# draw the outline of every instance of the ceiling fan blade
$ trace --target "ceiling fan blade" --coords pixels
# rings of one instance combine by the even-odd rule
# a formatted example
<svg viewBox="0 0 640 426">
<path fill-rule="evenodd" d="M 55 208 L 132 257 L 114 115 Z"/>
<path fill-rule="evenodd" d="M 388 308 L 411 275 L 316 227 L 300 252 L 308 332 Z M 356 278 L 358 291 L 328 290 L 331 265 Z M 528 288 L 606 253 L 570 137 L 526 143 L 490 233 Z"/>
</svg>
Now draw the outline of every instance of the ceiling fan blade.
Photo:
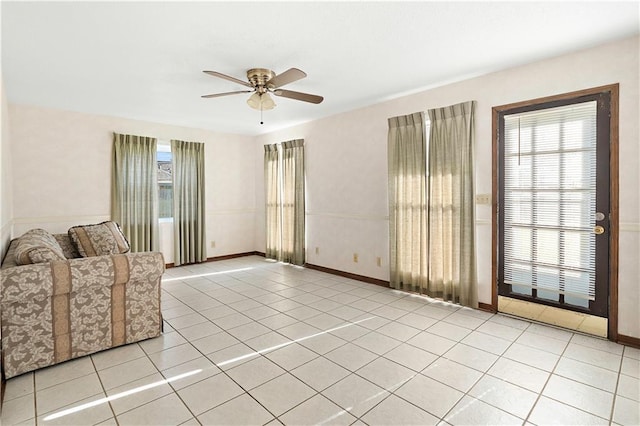
<svg viewBox="0 0 640 426">
<path fill-rule="evenodd" d="M 281 89 L 279 89 L 272 92 L 277 96 L 298 100 L 312 103 L 317 104 L 321 103 L 325 99 L 321 96 L 304 93 L 300 92 Z"/>
<path fill-rule="evenodd" d="M 306 73 L 296 68 L 290 68 L 290 69 L 270 79 L 266 84 L 268 88 L 275 89 L 306 77 Z"/>
<path fill-rule="evenodd" d="M 227 75 L 214 71 L 205 71 L 207 70 L 203 71 L 203 72 L 209 75 L 217 77 L 231 81 L 245 86 L 253 88 L 253 86 L 249 83 Z"/>
<path fill-rule="evenodd" d="M 249 93 L 253 91 L 251 90 L 245 90 L 241 91 L 237 91 L 221 93 L 205 95 L 200 96 L 203 98 L 213 98 L 231 95 L 243 93 Z"/>
</svg>

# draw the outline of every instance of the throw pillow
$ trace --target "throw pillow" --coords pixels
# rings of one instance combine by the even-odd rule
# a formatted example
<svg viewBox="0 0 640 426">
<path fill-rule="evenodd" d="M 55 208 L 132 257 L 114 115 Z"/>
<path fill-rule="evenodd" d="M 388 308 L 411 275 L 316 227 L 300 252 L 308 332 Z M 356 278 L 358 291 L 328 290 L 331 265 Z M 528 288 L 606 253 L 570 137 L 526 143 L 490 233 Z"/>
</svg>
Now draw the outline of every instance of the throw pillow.
<svg viewBox="0 0 640 426">
<path fill-rule="evenodd" d="M 19 238 L 16 246 L 15 253 L 16 264 L 21 265 L 40 263 L 44 263 L 59 260 L 66 260 L 62 249 L 53 235 L 43 229 L 33 229 L 28 231 Z"/>
<path fill-rule="evenodd" d="M 130 246 L 126 238 L 117 223 L 112 221 L 106 221 L 98 224 L 76 226 L 69 229 L 68 233 L 71 239 L 74 243 L 79 253 L 83 257 L 87 257 L 126 253 L 130 250 Z"/>
</svg>

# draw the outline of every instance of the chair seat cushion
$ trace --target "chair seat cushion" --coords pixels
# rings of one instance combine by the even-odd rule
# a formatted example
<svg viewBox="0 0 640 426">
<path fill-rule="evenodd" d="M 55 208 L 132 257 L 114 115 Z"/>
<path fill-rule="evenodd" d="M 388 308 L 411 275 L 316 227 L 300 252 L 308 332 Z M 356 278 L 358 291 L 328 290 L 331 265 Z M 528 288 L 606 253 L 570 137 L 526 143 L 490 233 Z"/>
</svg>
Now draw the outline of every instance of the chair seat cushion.
<svg viewBox="0 0 640 426">
<path fill-rule="evenodd" d="M 107 221 L 97 224 L 76 226 L 69 229 L 68 234 L 82 257 L 87 257 L 126 253 L 130 251 L 130 246 L 126 238 L 117 223 L 112 221 Z"/>
</svg>

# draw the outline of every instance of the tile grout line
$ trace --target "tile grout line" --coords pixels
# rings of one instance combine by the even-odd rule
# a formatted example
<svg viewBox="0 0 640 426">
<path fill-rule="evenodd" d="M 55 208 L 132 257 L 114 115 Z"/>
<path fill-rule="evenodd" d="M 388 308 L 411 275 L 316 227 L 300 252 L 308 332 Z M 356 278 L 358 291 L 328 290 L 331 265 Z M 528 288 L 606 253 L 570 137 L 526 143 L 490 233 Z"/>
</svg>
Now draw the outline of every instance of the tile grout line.
<svg viewBox="0 0 640 426">
<path fill-rule="evenodd" d="M 490 406 L 506 413 L 509 415 L 519 418 L 519 417 L 503 409 L 476 398 L 468 393 L 485 377 L 489 377 L 496 378 L 488 373 L 491 368 L 497 363 L 508 350 L 524 332 L 528 329 L 530 325 L 523 329 L 522 329 L 518 335 L 501 354 L 497 356 L 496 360 L 483 372 L 479 379 L 475 381 L 471 387 L 465 392 L 464 392 L 462 397 L 457 401 L 453 405 L 444 415 L 440 420 L 446 422 L 446 418 L 451 412 L 459 403 L 466 396 L 476 399 Z M 494 318 L 496 314 L 495 314 L 483 323 L 484 324 L 492 318 Z M 476 349 L 481 350 L 484 352 L 490 353 L 483 349 L 475 348 Z M 461 342 L 464 338 L 457 343 L 465 345 Z M 454 360 L 450 360 L 451 362 L 455 362 Z M 443 356 L 446 355 L 447 351 Z M 509 382 L 504 381 L 508 384 Z M 499 380 L 503 379 L 497 378 Z M 526 423 L 526 420 L 523 422 Z M 477 330 L 477 328 L 473 330 Z M 454 348 L 452 347 L 450 350 Z"/>
<path fill-rule="evenodd" d="M 213 376 L 207 377 L 193 383 L 182 389 L 186 389 L 203 381 L 209 379 L 207 378 L 213 377 L 223 372 L 227 378 L 231 380 L 243 390 L 247 394 L 249 393 L 238 383 L 226 373 L 226 371 L 217 366 L 217 364 L 209 359 L 206 354 L 205 354 L 199 349 L 192 344 L 190 340 L 181 334 L 179 330 L 174 328 L 174 331 L 180 335 L 180 336 L 186 340 L 186 342 L 204 358 L 210 361 L 215 366 L 221 371 Z M 174 387 L 172 383 L 168 383 L 171 388 L 176 395 L 191 414 L 194 419 L 200 424 L 203 424 L 199 420 L 197 416 L 191 409 L 189 406 L 179 394 L 179 390 Z M 198 415 L 201 415 L 238 397 L 242 395 L 238 395 L 234 397 L 215 406 L 208 409 Z M 166 376 L 158 368 L 152 360 L 150 360 L 154 366 L 159 372 L 164 378 Z M 190 360 L 173 366 L 168 368 L 174 368 L 192 361 L 194 360 Z M 217 325 L 207 318 L 207 320 L 217 327 Z M 222 332 L 227 332 L 221 328 Z M 227 306 L 226 303 L 222 305 Z M 212 335 L 218 334 L 217 332 Z M 270 413 L 272 412 L 266 410 Z M 209 336 L 205 336 L 204 338 Z M 226 348 L 222 348 L 222 350 Z"/>
<path fill-rule="evenodd" d="M 527 417 L 527 422 L 534 409 L 537 406 L 538 402 L 543 395 L 543 393 L 552 377 L 555 373 L 559 377 L 566 379 L 591 388 L 609 393 L 611 393 L 605 390 L 586 383 L 583 383 L 556 373 L 557 366 L 563 358 L 565 353 L 573 339 L 576 333 L 572 332 L 571 338 L 567 341 L 566 345 L 555 364 L 539 395 L 528 416 Z M 544 397 L 557 402 L 563 405 L 571 407 L 586 414 L 606 420 L 611 424 L 611 417 L 608 419 L 570 404 L 545 395 Z M 594 364 L 573 359 L 574 358 L 566 357 L 568 359 L 587 364 L 596 367 Z M 613 393 L 612 395 L 614 401 L 617 394 Z M 612 411 L 613 409 L 613 401 L 612 402 Z M 581 346 L 578 343 L 573 343 Z M 619 379 L 619 372 L 618 377 Z"/>
<path fill-rule="evenodd" d="M 544 392 L 556 369 L 568 347 L 570 342 L 573 337 L 573 332 L 572 336 L 566 343 L 561 354 L 560 353 L 558 357 L 545 382 L 537 396 L 535 401 L 525 419 L 525 423 L 528 422 L 535 408 L 537 407 L 538 403 L 542 397 Z"/>
<path fill-rule="evenodd" d="M 626 351 L 626 346 L 621 355 L 618 373 L 617 376 L 615 390 L 613 394 L 613 399 L 611 408 L 610 413 L 609 423 L 612 424 L 614 419 L 615 410 L 616 404 L 618 401 L 618 391 L 620 380 L 620 376 L 622 373 L 622 367 L 624 360 L 624 354 Z"/>
<path fill-rule="evenodd" d="M 460 341 L 456 341 L 456 345 L 455 345 L 444 353 L 432 361 L 429 365 L 425 366 L 422 370 L 418 372 L 408 367 L 388 358 L 384 358 L 399 365 L 410 370 L 416 374 L 407 379 L 393 390 L 385 389 L 389 394 L 384 398 L 358 417 L 358 420 L 363 421 L 362 418 L 363 417 L 387 399 L 392 395 L 414 406 L 419 409 L 428 413 L 441 421 L 444 421 L 444 419 L 448 413 L 460 401 L 458 400 L 454 406 L 441 418 L 439 416 L 423 408 L 395 393 L 397 390 L 401 389 L 404 385 L 410 381 L 418 375 L 421 375 L 444 385 L 454 390 L 459 391 L 448 384 L 441 382 L 438 380 L 425 375 L 422 373 L 428 368 L 439 360 L 442 359 L 459 364 L 454 361 L 444 357 L 446 353 L 458 344 L 462 344 L 460 339 Z M 432 324 L 420 332 L 425 332 L 431 327 L 441 322 L 444 322 L 448 324 L 452 324 L 445 321 L 444 320 L 448 317 L 458 312 L 459 309 L 452 312 L 448 315 L 440 319 L 438 319 L 436 323 Z M 490 320 L 493 317 L 488 317 L 490 318 L 484 319 L 482 323 L 475 328 L 470 330 L 471 332 L 476 331 L 478 327 Z M 363 379 L 368 381 L 379 387 L 381 387 L 375 383 L 371 382 L 368 378 L 362 377 L 355 372 L 353 373 L 357 375 Z M 424 350 L 405 341 L 404 343 L 419 349 Z M 484 373 L 474 384 L 481 380 L 484 375 Z M 462 399 L 468 393 L 463 393 Z M 392 349 L 384 353 L 386 354 L 392 351 Z M 375 359 L 364 366 L 371 364 Z M 384 357 L 384 354 L 377 357 Z M 477 372 L 478 370 L 473 369 Z M 494 363 L 498 361 L 496 360 Z"/>
<path fill-rule="evenodd" d="M 444 353 L 440 355 L 428 365 L 405 381 L 399 386 L 393 390 L 385 389 L 389 394 L 384 398 L 360 416 L 358 419 L 362 421 L 362 418 L 385 400 L 389 398 L 392 395 L 403 400 L 404 401 L 433 416 L 443 422 L 446 416 L 447 412 L 444 417 L 440 418 L 440 416 L 438 416 L 421 407 L 397 394 L 395 392 L 403 387 L 407 383 L 418 375 L 422 375 L 430 379 L 438 382 L 457 391 L 458 390 L 447 384 L 443 383 L 437 380 L 424 375 L 421 373 L 430 367 L 432 365 L 438 361 L 438 360 L 443 359 L 447 360 L 451 362 L 456 362 L 443 357 L 450 350 L 458 344 L 461 344 L 461 340 L 455 342 L 457 343 Z M 425 333 L 428 329 L 441 322 L 445 322 L 445 323 L 450 324 L 445 321 L 444 320 L 448 317 L 458 312 L 459 308 L 441 319 L 437 319 L 436 323 L 432 324 L 423 330 L 421 331 Z M 424 350 L 407 342 L 403 342 L 409 345 L 419 349 Z M 389 360 L 403 367 L 407 368 L 407 367 L 394 361 L 395 360 Z M 490 317 L 483 321 L 481 325 L 487 322 L 491 317 Z M 478 326 L 470 331 L 475 331 L 480 325 Z M 379 356 L 384 358 L 384 355 Z M 367 381 L 369 379 L 363 378 Z M 453 405 L 455 406 L 458 401 Z M 410 369 L 414 372 L 415 370 Z M 376 360 L 370 361 L 372 362 Z M 453 408 L 452 407 L 449 411 Z M 443 336 L 438 336 L 441 337 Z M 433 354 L 436 355 L 438 354 Z M 358 376 L 361 377 L 363 376 Z"/>
<path fill-rule="evenodd" d="M 279 418 L 273 414 L 268 408 L 263 405 L 253 397 L 248 390 L 247 390 L 239 383 L 235 381 L 232 377 L 227 374 L 226 370 L 222 369 L 205 354 L 196 347 L 190 343 L 191 341 L 183 336 L 178 329 L 174 329 L 178 334 L 188 342 L 191 346 L 193 348 L 198 352 L 206 359 L 210 361 L 215 366 L 221 371 L 218 374 L 222 373 L 229 379 L 243 390 L 245 395 L 247 394 L 254 400 L 271 415 L 275 419 Z M 192 414 L 194 419 L 201 424 L 196 415 L 194 414 L 186 403 L 178 393 L 178 392 L 170 383 L 170 385 L 174 392 L 182 402 Z M 217 405 L 208 409 L 199 415 L 201 415 L 222 405 L 237 398 L 242 395 L 238 395 L 228 400 L 224 401 Z M 226 332 L 229 334 L 226 330 L 220 327 L 207 317 L 207 320 L 217 327 L 219 327 L 222 331 L 220 332 Z M 203 378 L 203 379 L 187 386 L 185 389 L 196 384 L 202 382 L 208 378 Z M 289 371 L 285 370 L 286 372 L 271 379 L 272 380 L 285 374 Z M 185 363 L 179 364 L 170 368 L 173 368 L 191 361 L 186 361 Z M 237 367 L 246 363 L 242 363 L 234 367 Z M 228 306 L 227 304 L 223 303 L 222 306 Z M 222 348 L 219 350 L 223 350 L 227 348 Z M 161 371 L 160 374 L 164 376 Z M 218 334 L 217 332 L 212 335 Z M 192 288 L 189 284 L 186 284 Z M 261 356 L 263 354 L 257 354 Z M 228 315 L 233 315 L 232 313 Z M 235 338 L 232 334 L 231 336 Z M 206 336 L 202 338 L 209 337 Z M 239 313 L 241 312 L 235 311 Z M 228 346 L 230 347 L 234 345 Z M 261 384 L 257 386 L 261 386 Z M 268 361 L 272 362 L 271 360 Z M 260 336 L 255 336 L 258 337 Z"/>
<path fill-rule="evenodd" d="M 97 376 L 104 393 L 105 397 L 109 396 L 108 395 L 101 377 L 100 376 L 99 372 L 92 356 L 90 355 L 90 359 L 96 375 Z M 117 425 L 119 425 L 119 422 L 117 416 L 113 407 L 110 400 L 109 402 L 108 400 L 108 404 L 111 411 L 113 415 L 114 420 L 115 420 Z M 121 364 L 116 364 L 119 365 Z"/>
<path fill-rule="evenodd" d="M 36 376 L 35 372 L 32 372 L 33 380 L 33 388 L 34 402 L 33 400 L 34 408 L 34 422 L 36 426 L 38 426 L 38 417 L 37 398 L 36 377 Z"/>
<path fill-rule="evenodd" d="M 123 412 L 118 415 L 122 415 L 154 402 L 168 395 L 162 395 L 160 396 Z M 136 343 L 140 348 L 140 350 L 144 353 L 146 358 L 153 366 L 158 374 L 166 380 L 166 376 L 162 373 L 151 359 L 146 351 L 137 343 Z M 169 381 L 168 384 L 178 399 L 182 402 L 186 409 L 187 409 L 194 419 L 199 422 L 189 407 L 182 399 L 178 393 L 176 389 L 175 390 Z M 148 375 L 144 377 L 121 385 L 125 386 L 138 380 L 144 379 L 152 375 Z M 114 410 L 114 417 L 119 425 L 119 422 L 116 415 Z M 111 402 L 108 403 L 111 405 Z M 121 363 L 120 365 L 125 363 Z M 185 420 L 188 421 L 189 419 Z"/>
</svg>

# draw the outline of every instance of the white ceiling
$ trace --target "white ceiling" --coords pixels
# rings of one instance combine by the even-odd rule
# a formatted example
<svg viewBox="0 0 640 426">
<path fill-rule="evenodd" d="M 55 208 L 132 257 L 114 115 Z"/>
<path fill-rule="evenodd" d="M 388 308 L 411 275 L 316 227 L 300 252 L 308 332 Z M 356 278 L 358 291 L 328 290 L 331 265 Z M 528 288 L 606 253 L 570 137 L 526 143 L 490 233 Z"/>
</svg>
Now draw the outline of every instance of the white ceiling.
<svg viewBox="0 0 640 426">
<path fill-rule="evenodd" d="M 2 76 L 9 102 L 115 116 L 215 130 L 219 132 L 254 135 L 354 109 L 433 86 L 578 50 L 639 33 L 639 2 L 256 2 L 1 2 L 2 25 Z M 205 75 L 201 70 L 214 70 L 245 80 L 247 68 L 266 67 L 280 73 L 293 66 L 304 70 L 309 76 L 284 88 L 325 96 L 324 103 L 317 105 L 276 97 L 277 108 L 264 113 L 265 125 L 259 125 L 259 112 L 247 107 L 245 94 L 213 99 L 202 99 L 200 95 L 245 89 L 236 83 Z"/>
</svg>

